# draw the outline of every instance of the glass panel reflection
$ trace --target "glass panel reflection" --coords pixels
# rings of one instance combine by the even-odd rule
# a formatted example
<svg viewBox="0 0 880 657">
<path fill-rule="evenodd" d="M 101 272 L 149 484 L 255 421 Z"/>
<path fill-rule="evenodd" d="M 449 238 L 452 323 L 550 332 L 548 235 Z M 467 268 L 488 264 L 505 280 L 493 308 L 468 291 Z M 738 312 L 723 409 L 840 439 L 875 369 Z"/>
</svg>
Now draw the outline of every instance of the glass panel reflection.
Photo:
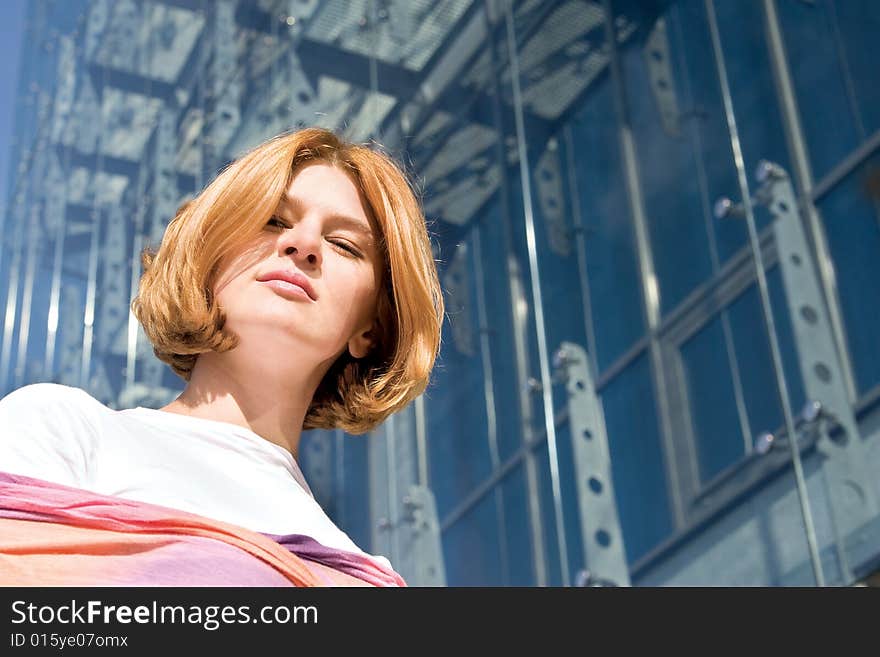
<svg viewBox="0 0 880 657">
<path fill-rule="evenodd" d="M 869 0 L 798 2 L 586 0 L 517 1 L 269 0 L 30 0 L 0 252 L 0 394 L 38 380 L 81 386 L 112 407 L 161 406 L 182 390 L 183 382 L 158 360 L 126 307 L 141 268 L 135 256 L 141 246 L 156 245 L 176 210 L 237 156 L 268 137 L 309 124 L 328 127 L 355 141 L 372 141 L 404 163 L 423 202 L 447 305 L 441 353 L 423 402 L 424 425 L 400 422 L 396 438 L 415 447 L 397 462 L 424 467 L 438 507 L 449 585 L 572 584 L 588 560 L 581 533 L 564 369 L 554 356 L 566 340 L 585 348 L 604 408 L 618 510 L 630 566 L 638 564 L 640 582 L 714 581 L 720 564 L 738 555 L 727 581 L 802 584 L 810 576 L 792 476 L 756 481 L 742 506 L 688 506 L 707 486 L 751 459 L 753 438 L 784 423 L 743 219 L 713 217 L 713 205 L 722 195 L 741 203 L 740 173 L 751 183 L 758 160 L 773 160 L 788 172 L 798 188 L 822 189 L 814 200 L 831 259 L 817 269 L 831 301 L 852 369 L 863 440 L 874 444 L 880 395 L 880 219 L 880 158 L 877 154 L 880 103 L 875 71 L 880 5 Z M 376 481 L 364 438 L 316 431 L 305 441 L 333 441 L 332 465 L 321 500 L 357 544 L 368 546 L 376 530 L 371 497 L 379 486 L 405 492 L 415 478 L 401 466 L 393 481 Z M 768 285 L 793 411 L 807 401 L 767 208 L 754 204 L 768 260 Z M 775 6 L 796 103 L 787 106 L 767 23 L 769 5 Z M 821 470 L 810 460 L 806 472 L 825 556 L 831 548 Z M 609 33 L 616 39 L 625 107 L 616 102 Z M 818 264 L 824 247 L 809 215 L 802 216 Z M 725 100 L 732 109 L 744 161 L 736 163 Z M 795 117 L 802 123 L 804 158 L 798 156 Z M 853 572 L 878 558 L 865 547 Z M 656 290 L 662 316 L 646 320 Z M 710 37 L 714 21 L 720 36 L 720 53 Z M 720 83 L 718 63 L 724 64 L 729 84 Z M 635 233 L 641 205 L 645 230 Z"/>
</svg>

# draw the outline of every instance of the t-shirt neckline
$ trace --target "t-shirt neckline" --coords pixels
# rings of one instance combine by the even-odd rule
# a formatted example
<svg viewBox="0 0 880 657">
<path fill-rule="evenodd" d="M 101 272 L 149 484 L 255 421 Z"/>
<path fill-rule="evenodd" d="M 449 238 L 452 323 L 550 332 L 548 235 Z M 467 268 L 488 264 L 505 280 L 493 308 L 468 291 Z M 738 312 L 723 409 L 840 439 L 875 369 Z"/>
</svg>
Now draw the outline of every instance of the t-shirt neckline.
<svg viewBox="0 0 880 657">
<path fill-rule="evenodd" d="M 123 409 L 118 412 L 133 411 L 144 412 L 168 422 L 191 423 L 212 425 L 218 428 L 253 441 L 264 449 L 271 451 L 280 456 L 290 465 L 294 478 L 310 496 L 314 496 L 302 472 L 296 459 L 289 450 L 266 439 L 252 430 L 230 422 L 168 412 L 159 409 L 139 406 L 129 409 Z"/>
</svg>

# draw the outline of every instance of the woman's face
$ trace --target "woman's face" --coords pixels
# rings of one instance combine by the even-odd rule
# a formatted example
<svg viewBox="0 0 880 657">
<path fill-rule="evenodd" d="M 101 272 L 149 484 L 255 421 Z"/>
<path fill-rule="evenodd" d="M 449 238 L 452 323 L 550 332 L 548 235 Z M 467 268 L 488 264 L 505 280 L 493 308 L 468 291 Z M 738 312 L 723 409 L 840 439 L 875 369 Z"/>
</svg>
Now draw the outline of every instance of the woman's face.
<svg viewBox="0 0 880 657">
<path fill-rule="evenodd" d="M 239 348 L 244 347 L 271 362 L 285 362 L 311 368 L 331 364 L 347 348 L 356 359 L 365 356 L 371 344 L 369 332 L 374 320 L 383 267 L 377 230 L 368 217 L 364 202 L 352 178 L 340 169 L 323 163 L 311 163 L 302 167 L 295 175 L 275 214 L 251 243 L 244 245 L 222 260 L 214 288 L 216 299 L 227 318 L 226 326 L 240 336 Z M 283 278 L 299 279 L 299 285 L 285 282 Z"/>
</svg>

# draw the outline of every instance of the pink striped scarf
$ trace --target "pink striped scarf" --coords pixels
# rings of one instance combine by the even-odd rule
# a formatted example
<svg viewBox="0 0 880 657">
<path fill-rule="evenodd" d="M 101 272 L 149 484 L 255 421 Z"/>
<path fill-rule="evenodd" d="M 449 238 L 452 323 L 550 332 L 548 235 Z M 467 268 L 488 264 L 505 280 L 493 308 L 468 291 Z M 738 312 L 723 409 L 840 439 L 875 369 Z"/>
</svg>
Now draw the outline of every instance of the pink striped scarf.
<svg viewBox="0 0 880 657">
<path fill-rule="evenodd" d="M 0 586 L 407 586 L 401 576 L 365 554 L 329 548 L 303 535 L 273 536 L 171 508 L 108 496 L 28 477 L 0 472 Z"/>
</svg>

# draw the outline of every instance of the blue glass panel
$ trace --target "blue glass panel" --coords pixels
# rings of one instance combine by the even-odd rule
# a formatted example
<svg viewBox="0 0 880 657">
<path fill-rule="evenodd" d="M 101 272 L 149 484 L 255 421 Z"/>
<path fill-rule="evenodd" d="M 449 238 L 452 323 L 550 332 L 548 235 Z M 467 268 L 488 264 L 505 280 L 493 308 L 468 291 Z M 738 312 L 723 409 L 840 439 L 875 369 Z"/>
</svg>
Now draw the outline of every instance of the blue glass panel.
<svg viewBox="0 0 880 657">
<path fill-rule="evenodd" d="M 498 533 L 494 529 L 497 525 L 497 519 L 494 495 L 485 495 L 476 506 L 471 509 L 444 532 L 442 537 L 447 581 L 447 586 L 501 586 L 503 576 L 499 556 Z"/>
<path fill-rule="evenodd" d="M 631 49 L 621 53 L 623 76 L 625 81 L 629 112 L 638 158 L 646 222 L 652 245 L 655 270 L 659 284 L 661 310 L 667 312 L 674 307 L 695 287 L 711 275 L 711 260 L 707 240 L 704 215 L 706 209 L 700 191 L 691 143 L 680 134 L 668 132 L 651 82 L 646 55 L 642 49 Z M 678 66 L 676 47 L 672 44 L 669 54 L 672 60 L 668 62 L 673 78 L 668 84 L 675 86 L 675 81 L 685 73 Z M 662 50 L 650 51 L 651 58 L 663 58 Z"/>
<path fill-rule="evenodd" d="M 540 380 L 540 362 L 537 342 L 538 338 L 535 310 L 535 300 L 532 294 L 532 273 L 526 236 L 527 228 L 523 203 L 523 191 L 519 169 L 510 171 L 509 203 L 512 251 L 518 262 L 521 282 L 522 306 L 513 313 L 514 320 L 522 332 L 525 345 L 526 376 Z M 540 393 L 531 395 L 531 429 L 540 432 L 544 424 L 544 408 Z M 505 439 L 499 441 L 502 462 L 508 458 L 520 447 L 521 443 Z M 545 306 L 545 329 L 553 320 L 552 311 Z M 526 381 L 514 380 L 515 391 L 526 385 Z M 547 346 L 548 352 L 556 346 L 548 342 Z M 514 358 L 514 352 L 509 352 L 508 358 Z M 533 217 L 536 210 L 533 205 Z M 522 429 L 517 435 L 522 435 Z"/>
<path fill-rule="evenodd" d="M 25 383 L 50 380 L 44 371 L 49 303 L 52 280 L 52 273 L 51 262 L 48 267 L 36 267 L 32 295 L 25 375 Z M 48 240 L 45 244 L 49 244 Z"/>
<path fill-rule="evenodd" d="M 580 517 L 580 510 L 575 473 L 571 429 L 571 424 L 567 422 L 558 427 L 556 432 L 561 493 L 569 564 L 569 573 L 572 583 L 577 572 L 585 567 L 585 558 L 582 537 L 582 529 Z"/>
<path fill-rule="evenodd" d="M 547 584 L 551 586 L 559 586 L 563 584 L 561 574 L 561 558 L 558 539 L 555 507 L 554 502 L 548 454 L 548 445 L 545 440 L 533 453 L 535 457 L 537 469 L 540 510 L 545 559 L 545 566 L 547 577 Z"/>
<path fill-rule="evenodd" d="M 877 199 L 872 201 L 867 190 L 867 177 L 872 172 L 876 179 L 880 170 L 880 156 L 875 155 L 838 185 L 817 204 L 824 221 L 825 229 L 836 272 L 840 301 L 858 393 L 863 394 L 880 383 L 880 350 L 877 345 L 880 332 L 880 267 L 880 210 Z"/>
<path fill-rule="evenodd" d="M 66 371 L 64 360 L 64 345 L 69 344 L 81 345 L 83 329 L 82 320 L 82 312 L 85 296 L 85 285 L 80 281 L 62 280 L 59 303 L 59 318 L 54 365 L 50 380 L 68 385 L 79 385 L 79 365 L 77 361 L 74 372 Z M 73 316 L 72 321 L 64 315 Z M 165 367 L 166 371 L 170 372 L 170 368 Z M 172 374 L 177 381 L 181 380 Z"/>
<path fill-rule="evenodd" d="M 742 294 L 730 305 L 729 314 L 745 404 L 749 420 L 749 434 L 751 440 L 763 431 L 773 431 L 783 423 L 772 366 L 772 360 L 757 287 L 753 285 Z"/>
<path fill-rule="evenodd" d="M 731 326 L 749 424 L 749 438 L 752 442 L 756 436 L 765 431 L 777 431 L 784 423 L 765 322 L 757 286 L 753 285 L 737 298 L 729 307 Z M 799 409 L 804 400 L 803 385 L 799 370 L 794 340 L 785 300 L 779 269 L 775 267 L 768 272 L 768 285 L 784 370 L 793 413 Z"/>
<path fill-rule="evenodd" d="M 698 176 L 697 181 L 703 190 L 705 207 L 700 210 L 707 219 L 706 234 L 714 235 L 720 265 L 747 243 L 747 229 L 744 222 L 733 220 L 717 221 L 710 214 L 715 201 L 722 196 L 737 197 L 738 182 L 715 60 L 707 54 L 713 52 L 704 4 L 699 2 L 675 3 L 668 15 L 669 37 L 677 54 L 676 61 L 679 68 L 681 125 L 682 133 L 692 141 L 695 162 L 692 174 Z"/>
<path fill-rule="evenodd" d="M 584 567 L 578 501 L 574 473 L 570 435 L 567 424 L 558 431 L 556 444 L 558 455 L 562 513 L 564 524 L 566 557 L 568 562 L 569 578 L 568 585 L 572 584 L 576 571 Z M 552 586 L 562 586 L 561 559 L 551 476 L 548 443 L 544 441 L 534 454 L 537 458 L 543 529 L 548 578 L 548 584 Z"/>
<path fill-rule="evenodd" d="M 565 194 L 568 184 L 567 152 L 554 140 L 550 155 L 558 161 L 560 202 L 547 193 L 544 203 L 540 202 L 540 186 L 536 179 L 543 178 L 545 183 L 549 183 L 552 176 L 546 169 L 539 169 L 535 163 L 533 173 L 535 236 L 539 265 L 545 328 L 548 350 L 551 355 L 564 341 L 577 343 L 589 352 L 585 320 L 584 295 L 582 289 L 578 258 L 578 245 L 575 238 L 570 196 Z M 556 228 L 544 213 L 545 206 L 550 212 L 559 212 Z M 565 237 L 551 241 L 551 235 L 554 229 Z"/>
<path fill-rule="evenodd" d="M 519 387 L 516 370 L 512 315 L 510 305 L 509 277 L 504 244 L 503 225 L 498 202 L 491 205 L 480 221 L 480 240 L 481 252 L 474 255 L 481 259 L 489 345 L 496 413 L 498 447 L 502 461 L 517 450 L 522 443 L 519 406 Z M 471 368 L 480 367 L 475 357 L 467 365 Z M 477 303 L 475 295 L 472 302 Z"/>
<path fill-rule="evenodd" d="M 1 350 L 6 331 L 5 326 L 6 311 L 8 299 L 10 292 L 10 272 L 11 250 L 2 245 L 0 245 L 0 280 L 0 348 Z M 11 391 L 11 385 L 4 379 L 2 370 L 0 373 L 0 396 L 4 396 Z"/>
<path fill-rule="evenodd" d="M 726 347 L 722 321 L 720 315 L 681 345 L 681 357 L 686 380 L 689 402 L 702 482 L 707 482 L 728 466 L 739 460 L 745 453 L 742 430 L 737 412 L 735 390 Z"/>
<path fill-rule="evenodd" d="M 647 355 L 642 355 L 601 390 L 609 442 L 614 487 L 625 544 L 627 559 L 631 563 L 644 555 L 670 534 L 673 528 L 669 503 L 663 451 L 660 440 L 649 361 Z"/>
<path fill-rule="evenodd" d="M 21 313 L 23 286 L 24 258 L 22 257 L 18 272 L 18 279 L 15 291 L 14 326 L 12 326 L 11 337 L 8 342 L 8 377 L 6 381 L 0 381 L 0 385 L 7 385 L 6 393 L 10 391 L 16 386 L 15 379 L 15 373 L 21 324 Z M 13 293 L 12 284 L 12 268 L 10 265 L 9 276 L 9 289 L 6 291 L 9 298 Z M 2 311 L 5 323 L 7 309 L 5 306 Z M 14 258 L 13 254 L 8 251 L 10 261 Z M 8 297 L 7 299 L 7 304 L 10 302 Z M 7 329 L 4 324 L 4 331 Z M 2 337 L 5 341 L 6 336 Z"/>
<path fill-rule="evenodd" d="M 585 105 L 574 117 L 571 124 L 574 147 L 573 155 L 578 197 L 585 234 L 587 267 L 599 370 L 603 371 L 619 357 L 643 335 L 645 327 L 635 244 L 621 163 L 617 121 L 610 81 L 607 77 L 596 89 Z"/>
<path fill-rule="evenodd" d="M 366 550 L 372 541 L 371 513 L 369 504 L 370 498 L 368 454 L 368 442 L 366 436 L 352 436 L 345 434 L 344 439 L 342 475 L 344 483 L 339 497 L 338 512 L 334 520 L 360 548 Z"/>
<path fill-rule="evenodd" d="M 848 97 L 845 81 L 841 74 L 840 51 L 835 47 L 833 26 L 829 19 L 826 3 L 778 2 L 777 7 L 801 120 L 814 179 L 819 180 L 825 175 L 859 143 L 859 136 L 853 120 L 853 107 Z"/>
<path fill-rule="evenodd" d="M 771 64 L 763 28 L 763 17 L 760 3 L 744 2 L 714 2 L 730 91 L 748 184 L 752 186 L 755 171 L 759 161 L 766 159 L 777 163 L 787 170 L 791 170 L 782 121 L 776 94 Z M 754 206 L 755 219 L 759 230 L 771 222 L 773 216 L 762 206 Z M 737 187 L 728 190 L 726 194 L 738 202 L 742 195 Z"/>
<path fill-rule="evenodd" d="M 528 508 L 528 492 L 524 467 L 520 465 L 511 470 L 502 480 L 500 485 L 504 503 L 508 570 L 505 584 L 512 586 L 532 586 L 536 585 Z"/>
<path fill-rule="evenodd" d="M 880 5 L 874 0 L 826 0 L 829 18 L 836 23 L 835 42 L 841 53 L 841 68 L 851 81 L 859 116 L 865 133 L 869 135 L 880 128 L 880 87 L 877 83 L 877 63 L 880 59 L 880 49 L 877 37 L 880 32 Z"/>
<path fill-rule="evenodd" d="M 465 258 L 467 266 L 462 275 L 456 274 L 455 285 L 467 289 L 468 306 L 447 297 L 447 304 L 441 352 L 432 375 L 432 385 L 425 394 L 425 403 L 430 471 L 430 482 L 435 494 L 440 518 L 448 513 L 480 483 L 491 474 L 491 464 L 488 440 L 485 389 L 479 332 L 479 319 L 474 274 L 471 266 L 473 246 L 471 241 L 464 243 L 469 252 Z M 457 322 L 462 331 L 460 339 L 454 336 L 450 322 Z"/>
<path fill-rule="evenodd" d="M 751 183 L 753 173 L 760 159 L 771 159 L 786 168 L 790 168 L 783 126 L 775 89 L 773 74 L 763 28 L 763 17 L 760 3 L 742 2 L 714 2 L 729 85 L 737 121 L 737 128 L 744 159 L 745 168 Z M 790 5 L 799 3 L 778 3 Z"/>
</svg>

